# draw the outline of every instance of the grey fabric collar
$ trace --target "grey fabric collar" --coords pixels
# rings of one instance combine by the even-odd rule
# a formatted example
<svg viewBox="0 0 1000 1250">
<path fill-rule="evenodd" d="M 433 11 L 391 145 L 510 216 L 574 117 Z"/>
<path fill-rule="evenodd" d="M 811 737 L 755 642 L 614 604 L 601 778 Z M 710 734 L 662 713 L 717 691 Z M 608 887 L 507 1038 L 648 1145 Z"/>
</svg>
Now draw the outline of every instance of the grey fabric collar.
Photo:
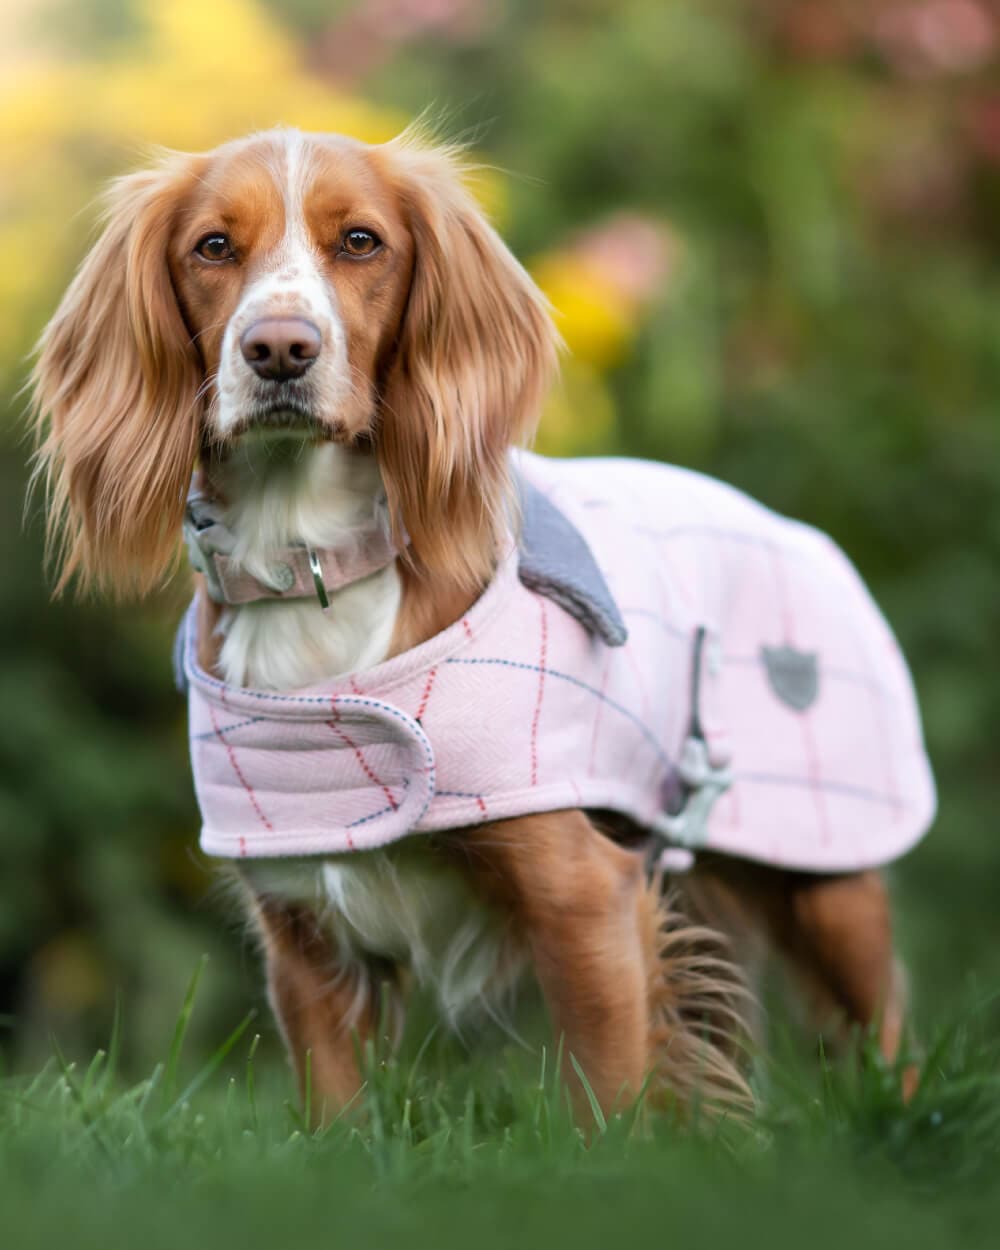
<svg viewBox="0 0 1000 1250">
<path fill-rule="evenodd" d="M 519 577 L 524 585 L 556 602 L 593 634 L 599 636 L 608 646 L 622 646 L 627 639 L 627 629 L 618 607 L 590 548 L 582 534 L 551 500 L 519 473 L 515 473 L 522 515 L 519 555 Z"/>
</svg>

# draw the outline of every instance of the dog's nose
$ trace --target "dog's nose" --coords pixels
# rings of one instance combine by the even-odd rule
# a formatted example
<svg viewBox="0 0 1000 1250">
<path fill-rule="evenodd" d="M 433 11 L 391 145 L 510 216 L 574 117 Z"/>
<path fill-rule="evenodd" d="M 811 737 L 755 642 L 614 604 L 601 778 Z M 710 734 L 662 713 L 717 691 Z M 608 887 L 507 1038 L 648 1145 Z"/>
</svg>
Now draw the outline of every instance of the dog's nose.
<svg viewBox="0 0 1000 1250">
<path fill-rule="evenodd" d="M 240 338 L 240 347 L 244 359 L 259 377 L 274 381 L 285 381 L 302 376 L 315 361 L 321 351 L 321 336 L 317 326 L 301 317 L 262 318 L 250 326 Z"/>
</svg>

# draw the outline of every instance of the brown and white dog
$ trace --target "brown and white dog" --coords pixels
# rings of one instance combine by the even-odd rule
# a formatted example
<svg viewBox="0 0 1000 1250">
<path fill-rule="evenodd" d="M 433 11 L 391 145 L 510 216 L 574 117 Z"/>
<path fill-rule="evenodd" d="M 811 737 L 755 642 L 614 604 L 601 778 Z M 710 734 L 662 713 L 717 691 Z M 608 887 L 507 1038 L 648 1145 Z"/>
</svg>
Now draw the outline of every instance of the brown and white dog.
<svg viewBox="0 0 1000 1250">
<path fill-rule="evenodd" d="M 40 473 L 47 482 L 62 577 L 117 592 L 148 591 L 162 582 L 174 564 L 192 467 L 225 505 L 235 562 L 258 577 L 276 548 L 334 546 L 371 514 L 375 497 L 384 490 L 396 532 L 408 534 L 407 554 L 335 593 L 328 613 L 303 600 L 220 607 L 199 589 L 201 666 L 233 684 L 280 692 L 365 668 L 422 643 L 461 617 L 492 579 L 508 508 L 508 448 L 530 436 L 555 364 L 557 338 L 543 298 L 466 191 L 456 154 L 409 137 L 376 147 L 339 137 L 278 129 L 198 155 L 176 155 L 114 184 L 105 228 L 44 334 L 36 376 Z M 512 819 L 319 862 L 257 861 L 242 870 L 253 915 L 263 938 L 271 1001 L 301 1079 L 309 1053 L 317 1118 L 346 1103 L 359 1087 L 353 1034 L 371 1035 L 385 987 L 398 1000 L 405 976 L 432 985 L 449 1019 L 506 988 L 531 964 L 553 1020 L 605 1109 L 641 1089 L 649 1074 L 682 1102 L 695 1091 L 731 1106 L 749 1098 L 734 1050 L 745 1006 L 743 992 L 710 927 L 726 931 L 739 961 L 752 970 L 765 943 L 785 954 L 825 1016 L 877 1028 L 887 1058 L 898 1050 L 905 1003 L 893 955 L 886 890 L 876 872 L 817 877 L 705 855 L 684 882 L 678 911 L 648 879 L 640 837 L 572 809 Z"/>
</svg>

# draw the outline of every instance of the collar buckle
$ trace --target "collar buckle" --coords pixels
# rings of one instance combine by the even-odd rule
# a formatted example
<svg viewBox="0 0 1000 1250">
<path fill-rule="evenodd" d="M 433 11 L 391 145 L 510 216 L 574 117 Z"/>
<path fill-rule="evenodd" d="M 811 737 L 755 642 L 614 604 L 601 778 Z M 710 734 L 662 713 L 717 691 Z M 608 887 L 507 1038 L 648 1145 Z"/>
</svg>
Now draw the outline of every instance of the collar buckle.
<svg viewBox="0 0 1000 1250">
<path fill-rule="evenodd" d="M 214 558 L 218 551 L 212 531 L 215 527 L 215 520 L 200 514 L 193 500 L 189 499 L 182 524 L 182 535 L 187 548 L 189 561 L 193 569 L 204 577 L 209 596 L 217 602 L 225 602 L 225 594 Z"/>
<path fill-rule="evenodd" d="M 317 598 L 322 611 L 327 611 L 330 606 L 330 602 L 323 578 L 323 572 L 319 556 L 316 550 L 310 547 L 307 551 L 307 558 Z"/>
</svg>

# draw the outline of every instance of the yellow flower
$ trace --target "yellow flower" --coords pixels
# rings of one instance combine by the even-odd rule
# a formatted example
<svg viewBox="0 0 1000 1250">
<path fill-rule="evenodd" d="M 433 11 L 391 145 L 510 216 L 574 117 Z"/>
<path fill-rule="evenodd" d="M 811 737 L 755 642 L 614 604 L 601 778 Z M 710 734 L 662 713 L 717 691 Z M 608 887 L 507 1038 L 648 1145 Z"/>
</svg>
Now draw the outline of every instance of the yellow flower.
<svg viewBox="0 0 1000 1250">
<path fill-rule="evenodd" d="M 634 305 L 622 292 L 582 258 L 570 252 L 552 252 L 538 259 L 531 267 L 533 276 L 553 306 L 556 324 L 571 354 L 582 361 L 605 370 L 618 363 L 626 353 L 635 332 L 636 320 Z"/>
<path fill-rule="evenodd" d="M 51 54 L 8 50 L 0 80 L 0 356 L 0 373 L 13 367 L 33 341 L 55 291 L 81 249 L 100 180 L 142 163 L 146 149 L 154 145 L 198 150 L 250 131 L 282 123 L 312 130 L 340 130 L 367 141 L 383 141 L 404 128 L 404 117 L 339 93 L 300 69 L 298 48 L 282 26 L 251 0 L 172 0 L 142 0 L 140 33 L 98 59 L 75 59 Z M 486 172 L 480 181 L 500 200 L 495 183 Z"/>
<path fill-rule="evenodd" d="M 672 287 L 683 252 L 682 242 L 666 222 L 633 212 L 622 212 L 603 219 L 577 235 L 557 251 L 541 256 L 533 267 L 533 273 L 555 309 L 557 323 L 572 354 L 603 369 L 617 364 L 628 350 L 646 308 L 666 294 Z"/>
<path fill-rule="evenodd" d="M 536 441 L 537 449 L 544 454 L 567 456 L 597 452 L 611 445 L 615 419 L 614 403 L 609 390 L 597 369 L 579 358 L 571 358 L 564 363 L 559 381 L 548 397 L 542 416 Z"/>
</svg>

